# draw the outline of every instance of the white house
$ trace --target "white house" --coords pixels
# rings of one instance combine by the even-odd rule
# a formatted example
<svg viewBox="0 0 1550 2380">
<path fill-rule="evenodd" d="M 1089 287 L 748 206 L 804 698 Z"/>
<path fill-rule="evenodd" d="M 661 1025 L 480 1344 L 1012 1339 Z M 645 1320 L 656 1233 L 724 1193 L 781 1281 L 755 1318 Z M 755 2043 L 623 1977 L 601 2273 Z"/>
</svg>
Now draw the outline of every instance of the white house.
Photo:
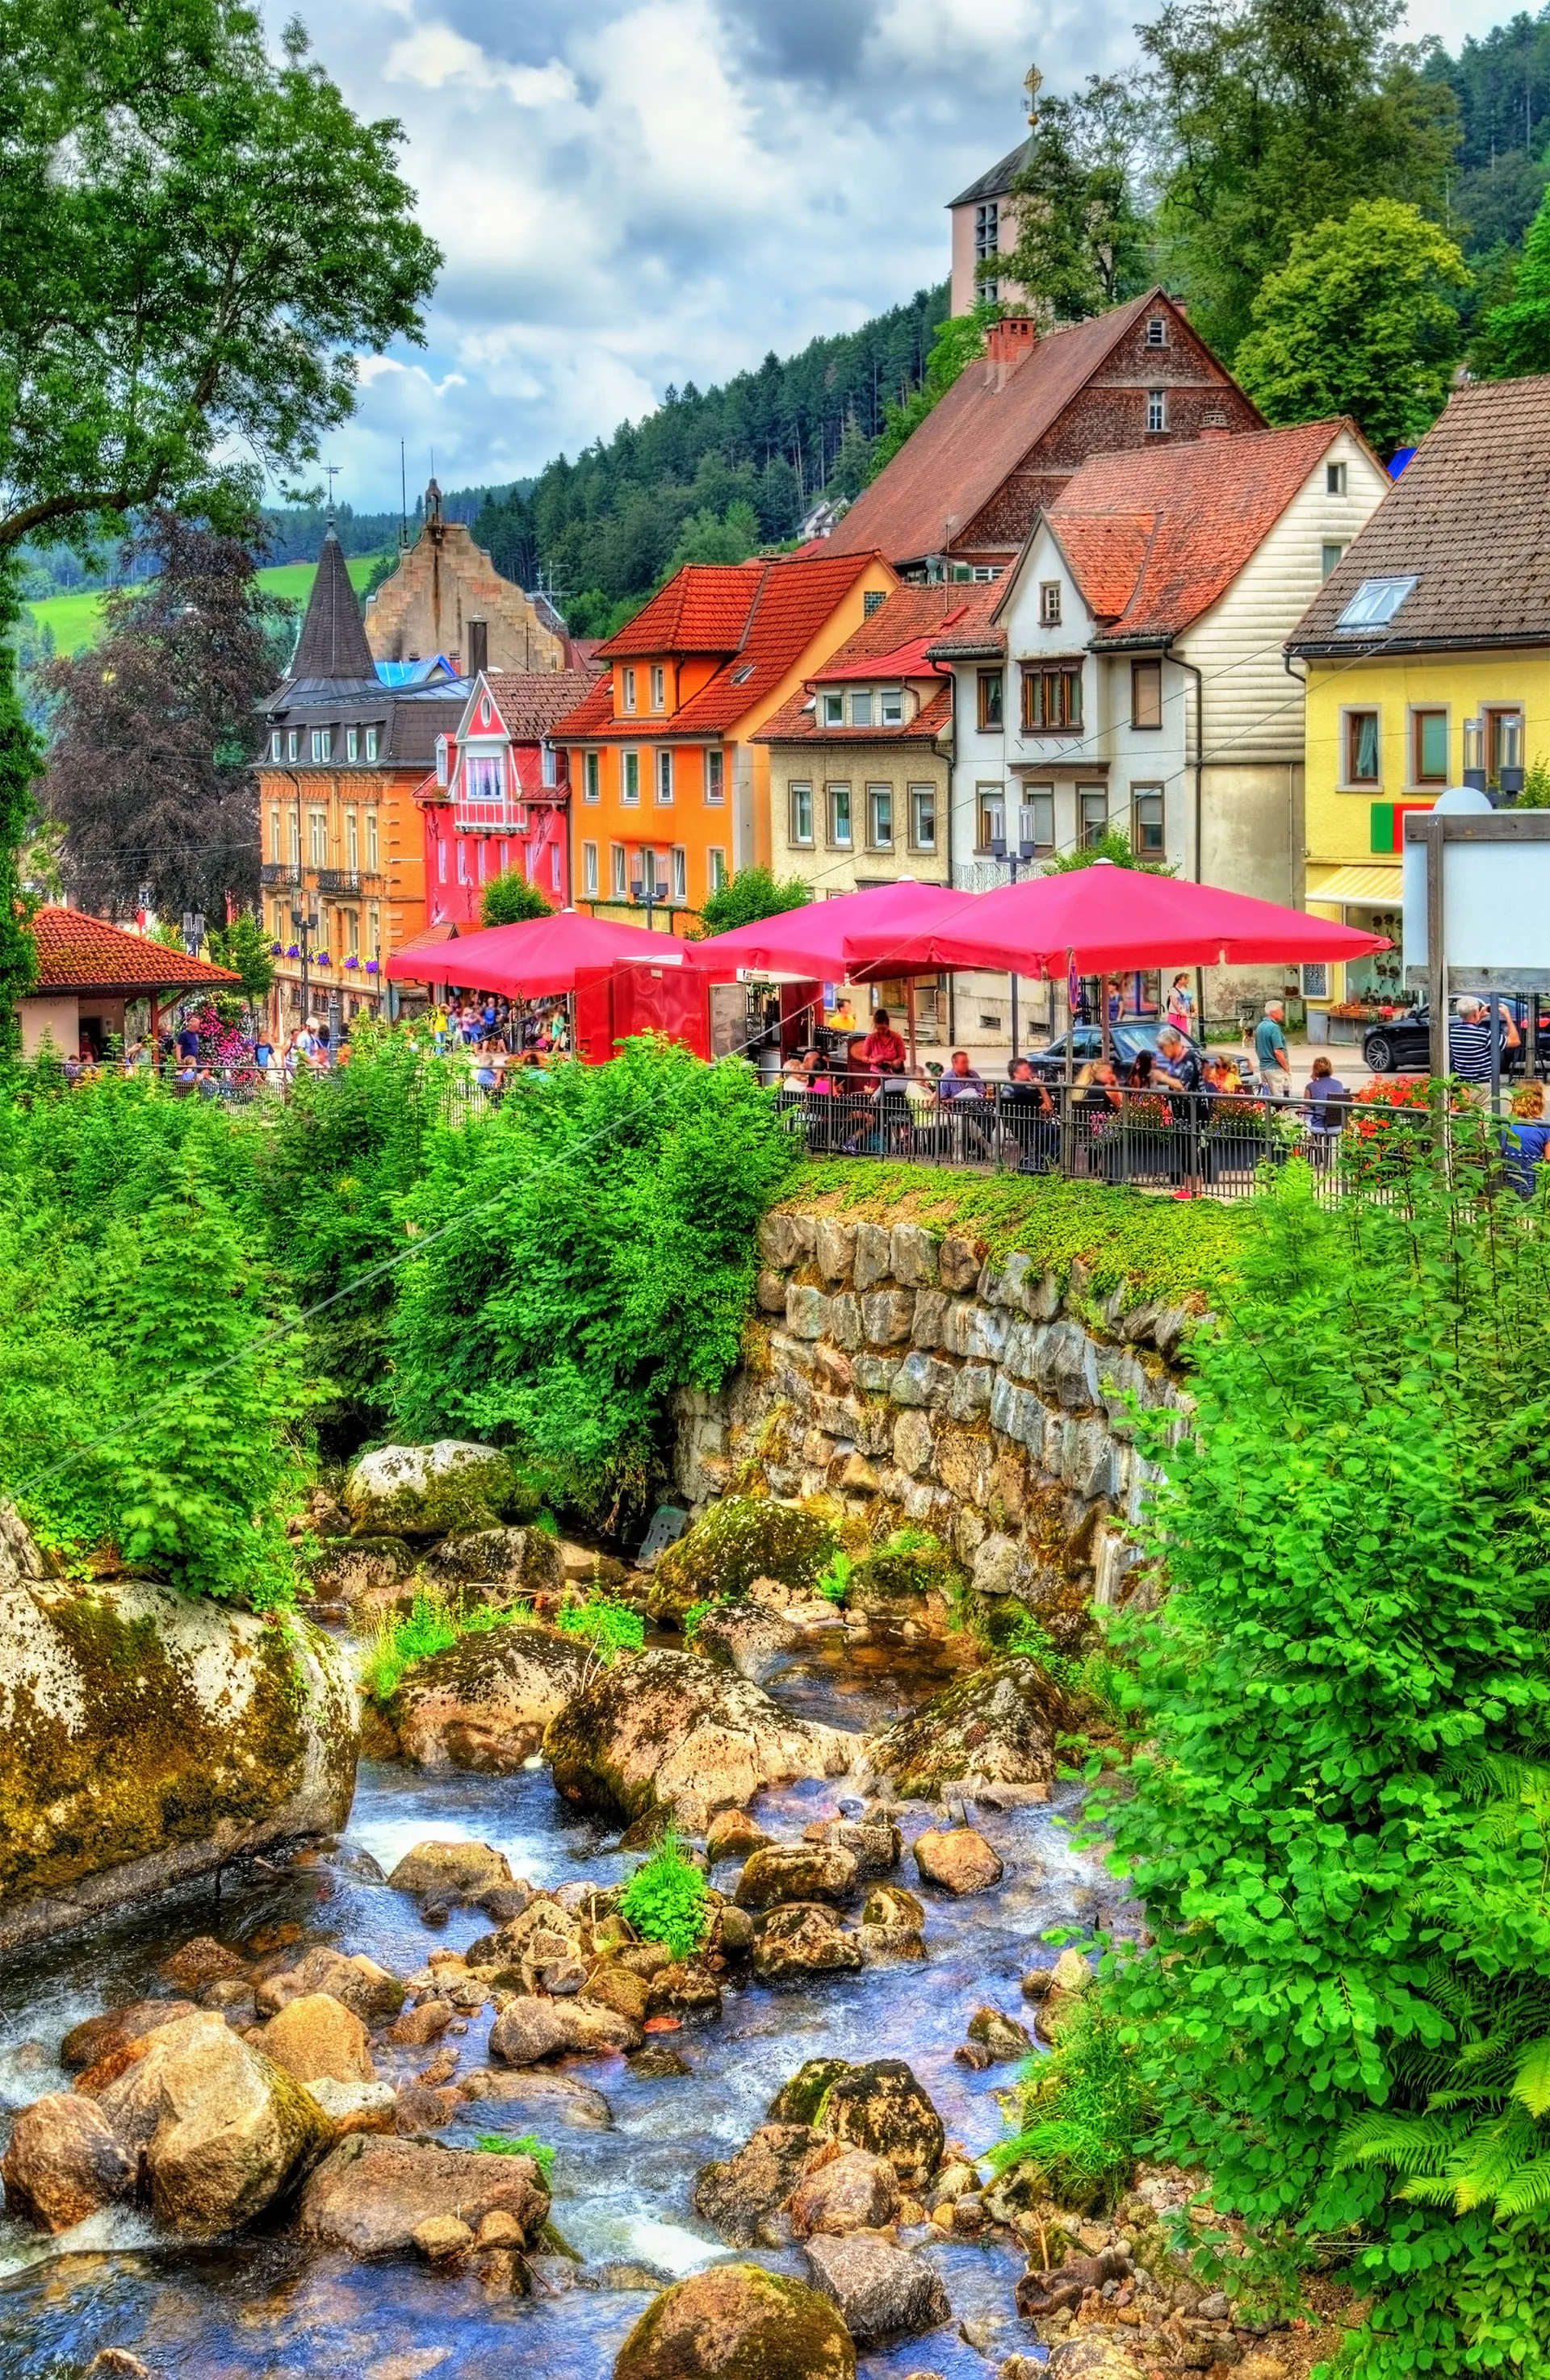
<svg viewBox="0 0 1550 2380">
<path fill-rule="evenodd" d="M 1284 667 L 1283 641 L 1390 485 L 1382 466 L 1349 420 L 1203 439 L 1161 453 L 1121 452 L 1092 458 L 1036 520 L 987 620 L 934 643 L 930 657 L 953 668 L 956 686 L 949 857 L 953 883 L 982 890 L 1007 880 L 991 844 L 1031 845 L 1033 866 L 1120 829 L 1137 852 L 1186 876 L 1295 906 L 1304 894 L 1302 683 Z M 986 978 L 970 991 L 958 1032 L 986 1032 L 1007 1001 L 1004 979 Z M 1267 978 L 1237 971 L 1207 985 L 1211 1013 L 1230 1013 L 1232 998 L 1280 985 L 1274 968 Z"/>
</svg>

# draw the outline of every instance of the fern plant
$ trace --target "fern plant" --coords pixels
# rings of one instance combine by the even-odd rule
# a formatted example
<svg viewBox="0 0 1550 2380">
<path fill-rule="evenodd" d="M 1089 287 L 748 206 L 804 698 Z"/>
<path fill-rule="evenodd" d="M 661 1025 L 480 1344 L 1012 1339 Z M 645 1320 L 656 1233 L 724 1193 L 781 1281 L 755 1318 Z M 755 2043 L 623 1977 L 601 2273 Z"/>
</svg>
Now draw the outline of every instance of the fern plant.
<svg viewBox="0 0 1550 2380">
<path fill-rule="evenodd" d="M 653 1856 L 643 1863 L 629 1881 L 620 1903 L 620 1912 L 644 1939 L 661 1942 L 677 1961 L 687 1959 L 702 1945 L 710 1928 L 705 1879 L 697 1866 L 684 1856 L 673 1829 L 668 1828 Z"/>
<path fill-rule="evenodd" d="M 1498 2219 L 1543 2214 L 1550 2205 L 1550 1983 L 1534 1982 L 1514 1989 L 1461 1991 L 1451 1996 L 1458 2046 L 1444 2064 L 1444 2079 L 1419 2112 L 1387 2109 L 1359 2117 L 1345 2129 L 1336 2160 L 1342 2167 L 1383 2166 L 1401 2176 L 1397 2196 L 1464 2215 L 1484 2206 Z"/>
<path fill-rule="evenodd" d="M 986 2159 L 998 2175 L 1017 2166 L 1029 2168 L 1039 2188 L 1061 2204 L 1080 2209 L 1113 2205 L 1125 2192 L 1134 2172 L 1139 2142 L 1146 2135 L 1155 2109 L 1121 2023 L 1091 1998 L 1085 1998 L 1063 2026 L 1057 2046 L 1047 2056 L 1033 2056 L 1020 2069 L 1019 2100 L 1021 2127 L 1014 2136 L 992 2146 Z"/>
</svg>

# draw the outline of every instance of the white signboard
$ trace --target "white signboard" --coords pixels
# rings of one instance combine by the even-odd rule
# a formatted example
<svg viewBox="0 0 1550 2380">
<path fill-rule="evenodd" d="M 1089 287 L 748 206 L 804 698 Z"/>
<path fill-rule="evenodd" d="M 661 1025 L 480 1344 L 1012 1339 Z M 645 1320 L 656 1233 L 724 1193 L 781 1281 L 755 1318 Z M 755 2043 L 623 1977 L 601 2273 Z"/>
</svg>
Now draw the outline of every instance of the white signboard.
<svg viewBox="0 0 1550 2380">
<path fill-rule="evenodd" d="M 1445 844 L 1443 944 L 1450 981 L 1457 990 L 1458 976 L 1487 970 L 1499 982 L 1521 970 L 1522 979 L 1550 968 L 1550 842 L 1450 839 Z M 1403 958 L 1407 979 L 1414 982 L 1429 965 L 1425 843 L 1406 839 L 1403 854 Z M 1435 807 L 1446 814 L 1491 811 L 1484 795 L 1462 789 L 1444 795 Z"/>
</svg>

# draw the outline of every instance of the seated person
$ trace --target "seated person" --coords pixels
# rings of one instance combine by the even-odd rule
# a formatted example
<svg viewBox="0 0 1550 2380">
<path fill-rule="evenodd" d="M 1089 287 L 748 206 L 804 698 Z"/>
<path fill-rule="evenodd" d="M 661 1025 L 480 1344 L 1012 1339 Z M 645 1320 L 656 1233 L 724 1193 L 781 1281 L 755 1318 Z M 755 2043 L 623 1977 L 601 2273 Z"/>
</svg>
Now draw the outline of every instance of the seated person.
<svg viewBox="0 0 1550 2380">
<path fill-rule="evenodd" d="M 1124 1087 L 1133 1091 L 1146 1092 L 1152 1090 L 1154 1061 L 1153 1050 L 1143 1048 L 1137 1051 L 1124 1075 Z"/>
<path fill-rule="evenodd" d="M 1550 1142 L 1550 1126 L 1544 1120 L 1544 1093 L 1543 1085 L 1532 1082 L 1521 1084 L 1511 1092 L 1511 1118 L 1502 1126 L 1502 1148 L 1507 1179 L 1524 1199 L 1532 1198 Z"/>
<path fill-rule="evenodd" d="M 972 1069 L 967 1051 L 959 1050 L 953 1052 L 949 1068 L 940 1080 L 936 1093 L 940 1103 L 946 1106 L 960 1099 L 982 1099 L 986 1093 L 982 1078 Z"/>
<path fill-rule="evenodd" d="M 1349 1095 L 1345 1085 L 1336 1077 L 1332 1062 L 1327 1056 L 1320 1055 L 1314 1059 L 1308 1088 L 1306 1110 L 1312 1134 L 1327 1135 L 1338 1135 L 1345 1123 Z"/>
<path fill-rule="evenodd" d="M 908 1055 L 904 1041 L 892 1027 L 888 1012 L 880 1008 L 873 1013 L 872 1030 L 861 1046 L 861 1057 L 873 1075 L 903 1071 Z"/>
<path fill-rule="evenodd" d="M 1202 1087 L 1214 1096 L 1241 1096 L 1243 1091 L 1242 1078 L 1235 1062 L 1223 1052 L 1206 1061 L 1202 1070 Z"/>
</svg>

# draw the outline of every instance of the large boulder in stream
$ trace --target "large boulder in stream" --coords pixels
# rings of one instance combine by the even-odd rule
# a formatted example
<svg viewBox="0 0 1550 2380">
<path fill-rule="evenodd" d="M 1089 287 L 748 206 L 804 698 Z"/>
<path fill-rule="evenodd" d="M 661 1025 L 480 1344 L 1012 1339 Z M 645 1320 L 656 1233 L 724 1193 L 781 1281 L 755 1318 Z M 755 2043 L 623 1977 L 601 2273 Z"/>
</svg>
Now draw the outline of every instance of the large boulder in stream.
<svg viewBox="0 0 1550 2380">
<path fill-rule="evenodd" d="M 700 2170 L 694 2192 L 694 2209 L 730 2245 L 750 2249 L 759 2243 L 762 2225 L 786 2204 L 799 2181 L 814 2139 L 810 2129 L 801 2123 L 765 2123 L 730 2159 L 714 2161 Z"/>
<path fill-rule="evenodd" d="M 232 2031 L 217 2012 L 187 2018 L 145 2035 L 93 2071 L 105 2077 L 93 2095 L 103 2116 L 130 2158 L 145 2155 L 155 2216 L 168 2228 L 193 2237 L 213 2238 L 252 2219 L 296 2183 L 328 2147 L 334 2135 L 331 2122 L 302 2083 Z"/>
<path fill-rule="evenodd" d="M 135 2177 L 135 2163 L 94 2102 L 72 2092 L 51 2094 L 17 2113 L 0 2171 L 4 2182 L 6 2212 L 14 2218 L 33 2221 L 53 2234 L 62 2232 L 127 2192 Z"/>
<path fill-rule="evenodd" d="M 464 2151 L 401 2139 L 359 2133 L 341 2142 L 312 2174 L 302 2199 L 299 2228 L 304 2239 L 361 2257 L 409 2252 L 420 2227 L 438 2217 L 455 2216 L 472 2230 L 496 2211 L 514 2219 L 523 2245 L 533 2245 L 547 2220 L 550 2200 L 537 2161 L 525 2155 Z"/>
<path fill-rule="evenodd" d="M 654 2299 L 625 2341 L 614 2364 L 614 2380 L 855 2380 L 855 2348 L 833 2302 L 798 2281 L 747 2264 L 717 2265 L 681 2281 Z"/>
<path fill-rule="evenodd" d="M 897 2058 L 884 2058 L 859 2065 L 830 2059 L 809 2060 L 776 2095 L 768 2111 L 771 2122 L 805 2122 L 817 2138 L 832 2140 L 887 2159 L 907 2193 L 920 2195 L 941 2162 L 946 2135 L 940 2115 L 908 2063 Z"/>
<path fill-rule="evenodd" d="M 864 1766 L 871 1776 L 890 1780 L 894 1791 L 903 1799 L 934 1799 L 950 1787 L 970 1797 L 981 1785 L 1022 1789 L 1019 1799 L 1044 1800 L 1056 1773 L 1056 1735 L 1075 1723 L 1075 1709 L 1043 1669 L 1031 1659 L 1013 1657 L 970 1673 L 867 1742 Z"/>
<path fill-rule="evenodd" d="M 519 1482 L 507 1460 L 497 1450 L 475 1443 L 447 1439 L 427 1446 L 389 1445 L 360 1456 L 346 1482 L 343 1500 L 356 1535 L 424 1539 L 495 1526 L 499 1519 L 525 1517 L 537 1508 L 537 1497 Z"/>
<path fill-rule="evenodd" d="M 580 1690 L 589 1664 L 590 1649 L 579 1637 L 518 1622 L 465 1635 L 457 1645 L 415 1664 L 405 1676 L 388 1707 L 403 1756 L 421 1767 L 433 1769 L 454 1767 L 497 1774 L 513 1774 L 541 1747 L 548 1726 Z"/>
<path fill-rule="evenodd" d="M 320 1628 L 299 1619 L 285 1632 L 247 1612 L 131 1577 L 84 1584 L 46 1578 L 41 1554 L 11 1507 L 0 1504 L 0 1953 L 287 1840 L 336 1831 L 350 1811 L 359 1740 L 356 1700 L 338 1649 Z"/>
<path fill-rule="evenodd" d="M 816 2286 L 835 2301 L 851 2337 L 864 2343 L 890 2340 L 924 2332 L 949 2319 L 950 2308 L 941 2278 L 925 2257 L 872 2231 L 858 2230 L 842 2237 L 816 2236 L 806 2242 L 805 2254 Z"/>
<path fill-rule="evenodd" d="M 544 1742 L 556 1788 L 568 1802 L 628 1825 L 658 1809 L 671 1812 L 686 1831 L 703 1833 L 713 1810 L 745 1805 L 759 1790 L 777 1780 L 826 1778 L 848 1773 L 863 1740 L 840 1730 L 791 1717 L 752 1682 L 681 1652 L 650 1651 L 602 1672 L 551 1722 Z"/>
</svg>

